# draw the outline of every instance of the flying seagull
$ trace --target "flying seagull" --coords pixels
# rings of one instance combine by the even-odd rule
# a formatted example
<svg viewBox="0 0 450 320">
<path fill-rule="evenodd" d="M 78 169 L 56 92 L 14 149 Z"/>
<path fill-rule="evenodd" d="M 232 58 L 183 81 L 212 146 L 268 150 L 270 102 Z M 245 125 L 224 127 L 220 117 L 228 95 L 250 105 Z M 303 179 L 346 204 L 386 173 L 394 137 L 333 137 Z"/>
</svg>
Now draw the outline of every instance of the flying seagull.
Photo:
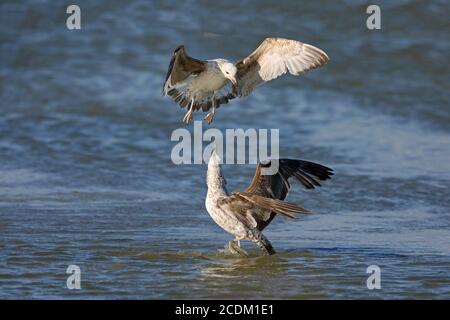
<svg viewBox="0 0 450 320">
<path fill-rule="evenodd" d="M 287 159 L 279 159 L 279 171 L 273 175 L 265 175 L 261 174 L 261 168 L 271 166 L 270 160 L 258 164 L 251 184 L 245 192 L 237 191 L 229 194 L 226 188 L 226 181 L 222 173 L 219 157 L 214 149 L 208 162 L 207 181 L 208 190 L 205 203 L 208 212 L 212 218 L 221 228 L 235 236 L 234 240 L 230 241 L 228 245 L 230 251 L 244 255 L 246 251 L 240 248 L 240 240 L 246 239 L 252 241 L 266 253 L 270 255 L 276 253 L 270 242 L 262 233 L 263 229 L 273 220 L 277 213 L 282 214 L 285 218 L 296 219 L 296 213 L 311 213 L 310 211 L 297 205 L 284 201 L 290 189 L 289 179 L 294 176 L 305 188 L 310 189 L 320 186 L 319 180 L 329 180 L 333 174 L 332 169 L 319 164 L 303 160 Z"/>
<path fill-rule="evenodd" d="M 329 61 L 328 55 L 320 49 L 311 45 L 299 41 L 280 38 L 266 38 L 253 53 L 235 63 L 223 59 L 201 60 L 190 57 L 187 53 L 183 45 L 176 48 L 172 55 L 163 88 L 163 95 L 169 95 L 183 108 L 188 106 L 188 111 L 183 119 L 184 123 L 188 124 L 192 116 L 193 111 L 201 108 L 204 112 L 209 111 L 205 117 L 208 123 L 212 123 L 215 113 L 215 109 L 237 96 L 240 97 L 249 95 L 257 86 L 274 79 L 288 72 L 293 75 L 299 75 L 309 70 L 322 66 Z M 231 81 L 231 87 L 227 86 Z"/>
</svg>

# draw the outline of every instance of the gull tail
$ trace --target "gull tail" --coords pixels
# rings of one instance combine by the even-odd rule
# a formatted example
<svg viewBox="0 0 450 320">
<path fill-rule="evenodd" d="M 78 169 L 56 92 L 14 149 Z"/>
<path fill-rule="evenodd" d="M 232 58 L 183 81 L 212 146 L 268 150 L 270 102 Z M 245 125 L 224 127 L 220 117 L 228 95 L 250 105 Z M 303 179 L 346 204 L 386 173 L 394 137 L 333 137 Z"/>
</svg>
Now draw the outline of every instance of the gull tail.
<svg viewBox="0 0 450 320">
<path fill-rule="evenodd" d="M 254 243 L 268 255 L 272 255 L 276 253 L 276 252 L 273 247 L 269 240 L 258 230 L 257 229 L 253 229 L 248 233 L 247 238 Z"/>
</svg>

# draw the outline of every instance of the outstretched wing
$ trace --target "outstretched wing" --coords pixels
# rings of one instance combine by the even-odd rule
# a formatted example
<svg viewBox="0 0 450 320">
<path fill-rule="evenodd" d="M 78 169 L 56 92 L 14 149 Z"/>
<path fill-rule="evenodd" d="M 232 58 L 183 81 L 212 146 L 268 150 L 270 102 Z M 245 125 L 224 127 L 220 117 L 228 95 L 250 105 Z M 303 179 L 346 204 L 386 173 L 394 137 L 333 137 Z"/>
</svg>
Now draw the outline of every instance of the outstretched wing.
<svg viewBox="0 0 450 320">
<path fill-rule="evenodd" d="M 193 58 L 187 55 L 186 51 L 183 45 L 181 45 L 174 50 L 168 69 L 163 87 L 163 95 L 169 95 L 179 104 L 181 108 L 185 107 L 188 103 L 190 99 L 186 90 L 189 83 L 189 79 L 197 76 L 207 68 L 207 62 Z"/>
<path fill-rule="evenodd" d="M 165 95 L 169 94 L 169 90 L 176 85 L 192 76 L 196 76 L 200 73 L 206 70 L 207 66 L 207 62 L 201 60 L 195 59 L 187 55 L 186 51 L 183 45 L 179 45 L 174 51 L 172 55 L 170 63 L 168 69 L 163 87 L 163 94 Z"/>
<path fill-rule="evenodd" d="M 294 177 L 307 189 L 312 189 L 321 186 L 318 180 L 324 181 L 325 180 L 330 179 L 333 174 L 333 170 L 325 166 L 312 162 L 303 160 L 291 159 L 279 159 L 279 167 L 278 172 L 273 175 L 261 175 L 261 167 L 270 167 L 271 163 L 270 161 L 260 162 L 257 167 L 253 179 L 246 192 L 282 200 L 285 199 L 290 189 L 290 184 L 288 180 L 292 177 Z"/>
<path fill-rule="evenodd" d="M 261 167 L 268 167 L 271 165 L 271 161 L 260 162 L 257 167 L 252 182 L 245 192 L 247 193 L 268 198 L 283 200 L 285 199 L 290 189 L 289 178 L 294 177 L 307 189 L 312 189 L 321 185 L 319 181 L 330 179 L 333 174 L 333 170 L 325 166 L 310 161 L 291 159 L 279 159 L 279 169 L 277 173 L 273 175 L 261 175 Z M 273 211 L 264 222 L 260 224 L 261 230 L 271 222 L 277 212 Z"/>
<path fill-rule="evenodd" d="M 266 38 L 255 51 L 245 58 L 236 63 L 237 70 L 238 94 L 244 96 L 250 94 L 258 85 L 276 78 L 288 72 L 294 75 L 299 75 L 309 70 L 322 66 L 329 61 L 328 55 L 320 49 L 311 45 L 298 41 L 281 38 Z"/>
</svg>

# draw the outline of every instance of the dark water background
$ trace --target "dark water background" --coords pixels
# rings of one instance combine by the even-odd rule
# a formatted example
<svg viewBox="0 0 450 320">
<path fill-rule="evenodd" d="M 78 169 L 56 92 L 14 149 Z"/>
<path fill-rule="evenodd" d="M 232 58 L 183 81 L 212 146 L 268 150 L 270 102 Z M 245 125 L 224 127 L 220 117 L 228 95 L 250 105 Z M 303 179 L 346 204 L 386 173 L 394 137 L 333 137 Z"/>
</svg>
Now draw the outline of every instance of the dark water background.
<svg viewBox="0 0 450 320">
<path fill-rule="evenodd" d="M 367 1 L 245 1 L 233 4 L 229 1 L 76 1 L 82 11 L 82 31 L 68 31 L 65 25 L 67 3 L 52 1 L 2 1 L 0 5 L 0 104 L 0 298 L 317 298 L 450 298 L 450 159 L 449 34 L 448 3 L 444 1 L 381 1 L 382 30 L 370 31 L 365 27 Z M 281 156 L 313 160 L 335 168 L 335 177 L 320 189 L 306 192 L 296 185 L 289 199 L 317 212 L 293 222 L 277 219 L 265 232 L 280 254 L 272 257 L 259 257 L 255 249 L 249 259 L 236 259 L 218 251 L 230 238 L 209 217 L 204 206 L 206 165 L 175 166 L 170 159 L 172 130 L 181 127 L 183 112 L 160 92 L 171 51 L 183 42 L 191 55 L 205 59 L 223 57 L 236 60 L 250 53 L 266 35 L 298 39 L 324 49 L 332 59 L 328 65 L 301 78 L 286 77 L 258 89 L 252 96 L 219 108 L 213 128 L 280 128 Z M 231 189 L 244 189 L 252 177 L 254 166 L 228 166 L 224 168 Z M 65 269 L 72 263 L 81 266 L 82 290 L 67 290 Z M 380 266 L 382 290 L 366 289 L 366 267 L 373 264 Z"/>
</svg>

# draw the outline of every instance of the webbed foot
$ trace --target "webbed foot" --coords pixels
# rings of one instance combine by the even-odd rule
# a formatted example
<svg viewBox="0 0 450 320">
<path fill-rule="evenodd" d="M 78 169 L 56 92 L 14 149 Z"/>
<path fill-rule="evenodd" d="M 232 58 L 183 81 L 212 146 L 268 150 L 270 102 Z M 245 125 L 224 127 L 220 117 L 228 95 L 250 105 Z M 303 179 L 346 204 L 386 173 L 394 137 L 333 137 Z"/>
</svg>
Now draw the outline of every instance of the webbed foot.
<svg viewBox="0 0 450 320">
<path fill-rule="evenodd" d="M 182 121 L 184 122 L 182 123 L 189 124 L 190 121 L 192 117 L 192 109 L 190 109 L 186 114 L 184 117 Z"/>
<path fill-rule="evenodd" d="M 209 123 L 207 124 L 211 124 L 213 121 L 214 116 L 214 112 L 210 112 L 204 117 L 204 121 L 205 120 Z"/>
</svg>

